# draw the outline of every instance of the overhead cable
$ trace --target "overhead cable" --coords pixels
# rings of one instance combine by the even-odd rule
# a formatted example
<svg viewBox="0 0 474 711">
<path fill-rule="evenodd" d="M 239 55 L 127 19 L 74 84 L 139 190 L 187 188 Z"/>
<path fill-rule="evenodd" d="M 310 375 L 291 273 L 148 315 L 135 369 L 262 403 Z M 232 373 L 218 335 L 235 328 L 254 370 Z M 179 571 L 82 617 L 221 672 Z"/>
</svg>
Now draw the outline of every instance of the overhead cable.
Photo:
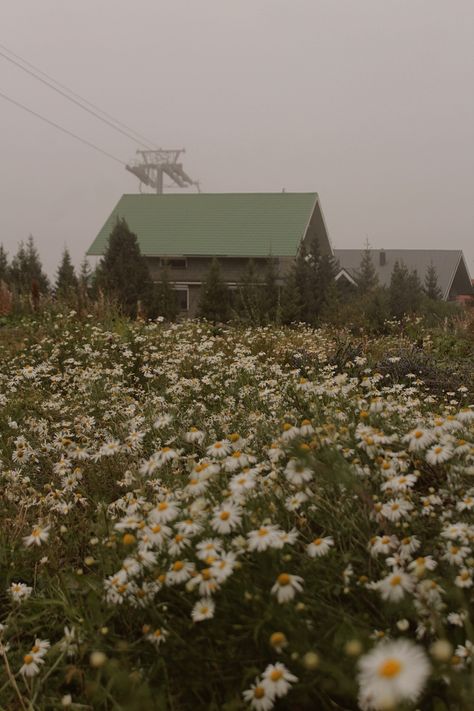
<svg viewBox="0 0 474 711">
<path fill-rule="evenodd" d="M 125 166 L 126 163 L 112 154 L 78 135 L 49 119 L 45 117 L 21 103 L 10 97 L 0 91 L 0 97 L 14 105 L 20 108 L 59 130 L 64 133 L 74 138 L 84 144 L 92 148 L 115 161 Z"/>
<path fill-rule="evenodd" d="M 12 57 L 0 51 L 0 56 L 16 66 L 70 101 L 123 135 L 147 148 L 154 147 L 153 142 L 149 140 L 122 122 L 118 120 L 90 102 L 35 66 L 0 43 L 0 48 L 6 50 Z M 19 62 L 12 58 L 13 56 L 21 62 Z M 27 68 L 31 66 L 31 70 Z"/>
</svg>

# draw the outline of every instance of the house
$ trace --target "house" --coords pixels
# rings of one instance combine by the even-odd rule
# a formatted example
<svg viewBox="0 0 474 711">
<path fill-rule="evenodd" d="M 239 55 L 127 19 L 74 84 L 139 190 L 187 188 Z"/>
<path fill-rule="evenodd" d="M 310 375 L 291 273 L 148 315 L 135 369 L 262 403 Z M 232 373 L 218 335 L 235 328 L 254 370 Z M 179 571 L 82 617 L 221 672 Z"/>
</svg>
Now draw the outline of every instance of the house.
<svg viewBox="0 0 474 711">
<path fill-rule="evenodd" d="M 403 264 L 411 271 L 416 270 L 421 281 L 423 283 L 427 271 L 431 265 L 436 269 L 438 284 L 441 290 L 443 300 L 462 300 L 461 297 L 468 296 L 473 293 L 470 275 L 461 250 L 454 250 L 370 249 L 373 263 L 381 286 L 389 286 L 393 269 L 396 262 Z M 338 261 L 340 270 L 336 278 L 343 279 L 352 284 L 357 283 L 360 266 L 364 251 L 359 249 L 334 249 L 334 255 Z"/>
<path fill-rule="evenodd" d="M 332 250 L 318 195 L 314 193 L 281 193 L 163 194 L 124 194 L 103 226 L 87 253 L 91 255 L 103 255 L 106 248 L 109 236 L 118 218 L 124 218 L 130 228 L 137 236 L 141 252 L 147 259 L 153 279 L 159 281 L 163 267 L 167 267 L 170 280 L 177 293 L 181 310 L 193 317 L 197 312 L 201 287 L 214 257 L 219 261 L 222 276 L 230 288 L 236 288 L 249 261 L 253 259 L 256 269 L 262 274 L 269 259 L 273 259 L 278 279 L 282 282 L 301 245 L 309 246 L 315 236 L 319 241 L 321 254 L 331 254 Z"/>
</svg>

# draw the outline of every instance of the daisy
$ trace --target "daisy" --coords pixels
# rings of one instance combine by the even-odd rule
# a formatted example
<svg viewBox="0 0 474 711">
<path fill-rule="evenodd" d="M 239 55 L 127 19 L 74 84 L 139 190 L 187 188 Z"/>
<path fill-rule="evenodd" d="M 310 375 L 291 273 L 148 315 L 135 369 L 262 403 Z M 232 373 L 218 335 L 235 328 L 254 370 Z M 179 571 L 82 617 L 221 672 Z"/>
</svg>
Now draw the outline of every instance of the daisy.
<svg viewBox="0 0 474 711">
<path fill-rule="evenodd" d="M 153 631 L 146 634 L 145 638 L 150 642 L 157 648 L 165 641 L 169 634 L 169 632 L 162 628 L 158 628 Z"/>
<path fill-rule="evenodd" d="M 29 677 L 35 676 L 39 673 L 40 669 L 39 665 L 44 663 L 44 659 L 41 657 L 30 653 L 23 656 L 23 664 L 19 671 L 23 675 Z"/>
<path fill-rule="evenodd" d="M 263 683 L 256 678 L 255 683 L 251 685 L 249 689 L 243 692 L 243 699 L 250 704 L 250 707 L 256 711 L 268 711 L 274 707 L 274 698 L 265 687 Z"/>
<path fill-rule="evenodd" d="M 242 509 L 230 500 L 229 502 L 222 504 L 214 509 L 211 521 L 211 527 L 220 534 L 227 534 L 240 526 L 242 518 Z"/>
<path fill-rule="evenodd" d="M 233 495 L 241 495 L 249 491 L 254 488 L 256 484 L 255 477 L 255 472 L 251 470 L 247 469 L 240 473 L 233 476 L 229 483 L 229 487 Z"/>
<path fill-rule="evenodd" d="M 199 622 L 205 620 L 210 619 L 214 616 L 215 608 L 215 604 L 211 598 L 202 598 L 195 604 L 191 613 L 192 620 L 195 622 Z"/>
<path fill-rule="evenodd" d="M 448 460 L 453 456 L 453 452 L 452 448 L 448 445 L 444 445 L 439 444 L 431 448 L 426 454 L 426 460 L 430 465 L 435 465 L 443 463 Z"/>
<path fill-rule="evenodd" d="M 400 498 L 390 500 L 383 505 L 381 511 L 382 515 L 390 521 L 395 522 L 399 520 L 403 517 L 409 517 L 409 512 L 413 509 L 413 505 L 410 502 Z"/>
<path fill-rule="evenodd" d="M 202 444 L 205 436 L 204 432 L 193 426 L 189 431 L 184 434 L 184 438 L 186 442 L 193 444 Z"/>
<path fill-rule="evenodd" d="M 414 587 L 414 582 L 412 578 L 401 569 L 394 569 L 392 573 L 385 578 L 375 583 L 375 587 L 379 590 L 383 599 L 392 602 L 397 602 L 402 599 L 403 599 L 405 592 L 411 592 Z"/>
<path fill-rule="evenodd" d="M 262 684 L 270 697 L 281 697 L 286 695 L 291 688 L 291 684 L 297 682 L 298 678 L 294 675 L 281 663 L 277 661 L 277 663 L 268 665 L 262 675 Z"/>
<path fill-rule="evenodd" d="M 194 563 L 188 561 L 176 560 L 172 565 L 168 574 L 167 579 L 168 584 L 172 585 L 175 584 L 180 584 L 187 581 L 191 577 L 193 573 L 195 568 Z"/>
<path fill-rule="evenodd" d="M 176 504 L 172 502 L 164 500 L 158 503 L 155 507 L 150 513 L 149 518 L 154 523 L 167 523 L 173 520 L 178 516 L 179 510 Z"/>
<path fill-rule="evenodd" d="M 456 586 L 463 588 L 468 588 L 472 587 L 473 583 L 472 575 L 472 571 L 466 568 L 462 568 L 457 576 L 456 575 L 455 582 Z"/>
<path fill-rule="evenodd" d="M 400 639 L 392 641 L 382 642 L 360 659 L 359 664 L 358 682 L 360 687 L 359 698 L 359 704 L 364 711 L 384 709 L 406 702 L 414 702 L 418 699 L 422 692 L 431 670 L 429 662 L 423 649 L 408 640 Z"/>
<path fill-rule="evenodd" d="M 436 439 L 435 435 L 432 431 L 423 429 L 424 428 L 419 427 L 408 433 L 403 439 L 404 442 L 408 442 L 408 450 L 411 452 L 421 451 L 431 444 Z"/>
<path fill-rule="evenodd" d="M 38 525 L 33 528 L 33 529 L 30 535 L 23 538 L 24 544 L 27 547 L 34 545 L 40 546 L 42 543 L 47 541 L 49 537 L 49 532 L 50 526 L 42 527 Z"/>
<path fill-rule="evenodd" d="M 414 560 L 409 563 L 408 569 L 412 571 L 419 577 L 423 576 L 426 570 L 433 571 L 437 567 L 437 563 L 432 556 L 420 556 Z"/>
<path fill-rule="evenodd" d="M 310 481 L 313 477 L 313 471 L 307 467 L 300 461 L 296 459 L 291 459 L 284 470 L 284 475 L 288 481 L 296 486 L 299 486 Z"/>
<path fill-rule="evenodd" d="M 313 540 L 306 548 L 308 555 L 313 558 L 316 557 L 321 557 L 327 554 L 332 546 L 334 546 L 334 539 L 330 536 L 325 537 L 318 537 Z"/>
<path fill-rule="evenodd" d="M 217 441 L 208 447 L 206 451 L 206 454 L 211 457 L 220 458 L 224 458 L 229 454 L 231 450 L 231 446 L 229 441 L 224 439 Z"/>
<path fill-rule="evenodd" d="M 271 590 L 271 593 L 277 596 L 277 599 L 280 604 L 292 600 L 297 592 L 301 592 L 303 588 L 302 589 L 303 577 L 293 575 L 286 573 L 282 573 L 278 576 L 274 585 Z"/>
<path fill-rule="evenodd" d="M 269 524 L 260 527 L 259 529 L 250 531 L 247 535 L 248 541 L 248 546 L 250 551 L 256 551 L 260 552 L 266 550 L 271 547 L 281 547 L 278 537 L 279 531 L 275 525 Z"/>
<path fill-rule="evenodd" d="M 42 640 L 36 637 L 33 647 L 29 652 L 37 657 L 41 657 L 45 656 L 50 647 L 50 643 L 49 640 Z"/>
<path fill-rule="evenodd" d="M 9 594 L 15 602 L 21 602 L 26 599 L 29 598 L 34 588 L 28 586 L 23 583 L 19 582 L 17 583 L 12 583 L 8 589 Z"/>
</svg>

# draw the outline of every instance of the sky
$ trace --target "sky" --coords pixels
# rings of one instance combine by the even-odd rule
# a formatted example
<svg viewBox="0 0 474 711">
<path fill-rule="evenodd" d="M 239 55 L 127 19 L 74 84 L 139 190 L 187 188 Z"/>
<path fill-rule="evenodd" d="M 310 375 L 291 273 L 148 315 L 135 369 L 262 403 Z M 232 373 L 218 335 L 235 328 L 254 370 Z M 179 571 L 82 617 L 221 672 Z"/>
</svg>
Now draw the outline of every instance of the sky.
<svg viewBox="0 0 474 711">
<path fill-rule="evenodd" d="M 204 192 L 318 191 L 333 247 L 363 248 L 367 239 L 374 248 L 462 249 L 474 278 L 474 0 L 132 0 L 14 0 L 0 0 L 0 43 L 163 148 L 185 148 L 184 167 Z M 32 233 L 48 273 L 53 275 L 66 245 L 77 265 L 122 194 L 138 192 L 138 180 L 115 161 L 78 142 L 0 97 L 0 241 L 12 257 L 20 243 Z M 138 143 L 97 120 L 0 56 L 0 92 L 90 141 L 126 163 L 134 158 Z"/>
</svg>

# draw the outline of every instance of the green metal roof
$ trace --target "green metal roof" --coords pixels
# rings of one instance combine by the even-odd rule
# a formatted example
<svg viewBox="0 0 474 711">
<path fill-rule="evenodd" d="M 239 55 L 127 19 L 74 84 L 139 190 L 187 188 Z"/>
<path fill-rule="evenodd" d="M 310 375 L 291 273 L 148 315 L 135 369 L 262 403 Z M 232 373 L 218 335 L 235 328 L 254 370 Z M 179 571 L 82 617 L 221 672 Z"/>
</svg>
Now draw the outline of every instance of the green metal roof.
<svg viewBox="0 0 474 711">
<path fill-rule="evenodd" d="M 307 228 L 318 199 L 317 193 L 237 193 L 205 194 L 126 194 L 121 198 L 89 249 L 88 255 L 100 255 L 104 253 L 108 239 L 117 218 L 125 218 L 130 228 L 137 236 L 142 254 L 148 256 L 190 256 L 195 255 L 264 257 L 270 254 L 277 256 L 294 256 Z"/>
</svg>

